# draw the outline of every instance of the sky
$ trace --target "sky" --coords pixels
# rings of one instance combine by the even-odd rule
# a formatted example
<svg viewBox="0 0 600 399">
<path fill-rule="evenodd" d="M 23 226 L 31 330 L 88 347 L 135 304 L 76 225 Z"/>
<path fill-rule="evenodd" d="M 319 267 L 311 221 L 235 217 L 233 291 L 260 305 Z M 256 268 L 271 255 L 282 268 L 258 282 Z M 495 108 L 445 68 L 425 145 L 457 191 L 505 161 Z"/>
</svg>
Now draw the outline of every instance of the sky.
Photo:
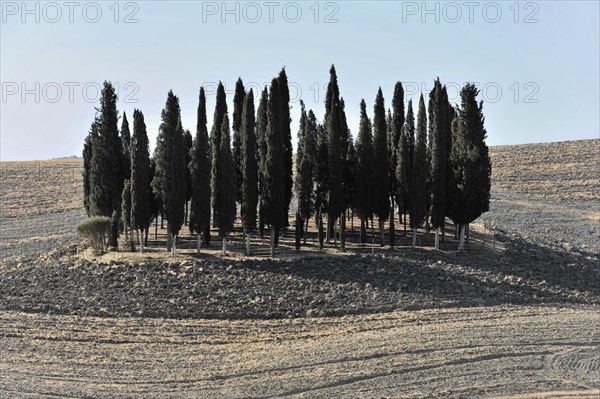
<svg viewBox="0 0 600 399">
<path fill-rule="evenodd" d="M 82 154 L 83 141 L 94 118 L 102 83 L 107 79 L 118 87 L 118 112 L 126 112 L 131 124 L 133 109 L 140 109 L 144 114 L 152 149 L 169 89 L 180 98 L 183 126 L 195 134 L 199 89 L 203 85 L 207 93 L 208 129 L 212 124 L 217 82 L 224 82 L 230 114 L 236 79 L 240 76 L 248 89 L 259 90 L 285 67 L 290 85 L 292 128 L 295 143 L 299 119 L 300 99 L 321 119 L 324 112 L 324 97 L 331 65 L 335 63 L 341 95 L 345 100 L 349 126 L 355 138 L 359 124 L 359 103 L 364 97 L 371 119 L 376 92 L 381 87 L 389 108 L 396 81 L 403 82 L 406 103 L 412 98 L 416 108 L 421 93 L 427 96 L 437 76 L 447 87 L 451 103 L 458 103 L 460 86 L 473 81 L 481 89 L 488 145 L 498 145 L 598 138 L 600 133 L 600 34 L 598 1 L 459 1 L 455 2 L 389 1 L 223 1 L 37 2 L 1 1 L 0 78 L 2 89 L 0 107 L 0 160 L 34 160 Z"/>
</svg>

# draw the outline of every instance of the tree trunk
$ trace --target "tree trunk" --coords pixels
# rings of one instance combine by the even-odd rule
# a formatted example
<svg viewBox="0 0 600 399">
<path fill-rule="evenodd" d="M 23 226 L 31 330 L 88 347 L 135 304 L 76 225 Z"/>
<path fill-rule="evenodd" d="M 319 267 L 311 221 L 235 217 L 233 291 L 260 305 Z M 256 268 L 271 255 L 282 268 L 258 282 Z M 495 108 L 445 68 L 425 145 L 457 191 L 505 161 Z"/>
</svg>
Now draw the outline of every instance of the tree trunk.
<svg viewBox="0 0 600 399">
<path fill-rule="evenodd" d="M 222 248 L 223 256 L 226 256 L 227 254 L 227 242 L 226 237 L 223 237 L 222 242 Z"/>
<path fill-rule="evenodd" d="M 417 228 L 416 226 L 413 230 L 413 235 L 412 248 L 414 249 L 416 248 L 417 234 Z"/>
<path fill-rule="evenodd" d="M 161 229 L 165 228 L 164 227 L 164 217 L 161 213 L 160 217 L 161 219 Z"/>
<path fill-rule="evenodd" d="M 172 240 L 172 256 L 176 256 L 176 251 L 177 235 L 173 235 Z"/>
<path fill-rule="evenodd" d="M 205 226 L 204 231 L 204 237 L 205 246 L 207 249 L 210 245 L 210 222 Z"/>
<path fill-rule="evenodd" d="M 276 234 L 274 225 L 273 227 L 272 225 L 271 228 L 270 241 L 271 257 L 274 257 L 275 255 L 275 234 Z"/>
<path fill-rule="evenodd" d="M 170 251 L 171 249 L 171 240 L 172 238 L 171 233 L 169 227 L 169 223 L 167 220 L 167 236 L 166 243 L 167 251 Z"/>
<path fill-rule="evenodd" d="M 158 223 L 158 215 L 155 220 L 155 240 L 157 240 Z"/>
<path fill-rule="evenodd" d="M 197 235 L 197 254 L 200 254 L 201 248 L 201 235 L 199 232 Z"/>
<path fill-rule="evenodd" d="M 351 231 L 354 232 L 354 209 L 352 209 L 351 212 Z"/>
<path fill-rule="evenodd" d="M 319 249 L 323 249 L 324 232 L 323 229 L 322 211 L 322 207 L 319 208 L 318 217 L 318 233 Z"/>
<path fill-rule="evenodd" d="M 340 244 L 342 249 L 345 249 L 346 235 L 346 215 L 345 211 L 342 215 L 340 223 Z"/>
<path fill-rule="evenodd" d="M 303 241 L 304 245 L 306 245 L 308 232 L 308 226 L 310 219 L 311 218 L 307 218 L 307 219 L 304 226 L 303 237 Z"/>
<path fill-rule="evenodd" d="M 185 203 L 184 216 L 184 225 L 188 225 L 188 202 L 186 199 Z"/>
<path fill-rule="evenodd" d="M 330 216 L 328 212 L 327 217 L 326 234 L 325 239 L 325 241 L 328 245 L 330 242 L 331 222 L 331 214 Z"/>
<path fill-rule="evenodd" d="M 139 239 L 140 249 L 140 253 L 144 253 L 144 247 L 143 232 L 143 228 L 142 231 L 139 235 L 138 233 Z"/>
<path fill-rule="evenodd" d="M 466 224 L 465 231 L 466 229 L 465 234 L 465 241 L 468 245 L 469 241 L 469 237 L 470 235 L 469 233 L 470 231 L 469 224 Z"/>
<path fill-rule="evenodd" d="M 445 219 L 442 225 L 442 235 L 441 242 L 444 243 L 445 241 Z"/>
<path fill-rule="evenodd" d="M 247 256 L 251 256 L 251 235 L 249 231 L 246 235 L 246 254 Z"/>
<path fill-rule="evenodd" d="M 459 245 L 458 250 L 460 251 L 464 250 L 464 246 L 465 236 L 466 225 L 462 224 L 460 226 Z"/>
<path fill-rule="evenodd" d="M 404 212 L 403 223 L 404 221 L 404 236 L 408 235 L 407 234 L 407 214 L 408 213 Z"/>
<path fill-rule="evenodd" d="M 145 234 L 144 245 L 147 246 L 148 244 L 149 227 L 146 227 L 145 230 Z"/>
<path fill-rule="evenodd" d="M 440 230 L 441 230 L 439 226 L 435 231 L 435 249 L 438 250 L 439 250 L 439 246 Z"/>
<path fill-rule="evenodd" d="M 395 215 L 394 206 L 393 196 L 392 199 L 390 209 L 390 214 L 389 235 L 389 242 L 390 248 L 394 249 L 395 243 L 395 224 L 394 219 Z"/>
<path fill-rule="evenodd" d="M 379 220 L 380 228 L 381 240 L 380 245 L 382 248 L 385 244 L 384 229 L 384 221 L 381 217 Z"/>
</svg>

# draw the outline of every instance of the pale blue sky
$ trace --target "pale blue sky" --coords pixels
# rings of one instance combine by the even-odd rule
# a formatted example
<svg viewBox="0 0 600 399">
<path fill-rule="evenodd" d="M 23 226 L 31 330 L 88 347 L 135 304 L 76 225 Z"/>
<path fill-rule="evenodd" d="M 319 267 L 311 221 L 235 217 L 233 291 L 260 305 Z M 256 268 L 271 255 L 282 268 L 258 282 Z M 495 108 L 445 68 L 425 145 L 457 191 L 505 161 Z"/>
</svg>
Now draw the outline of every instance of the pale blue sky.
<svg viewBox="0 0 600 399">
<path fill-rule="evenodd" d="M 321 118 L 324 110 L 323 96 L 331 63 L 336 64 L 341 94 L 345 98 L 350 129 L 356 136 L 360 98 L 366 99 L 370 115 L 377 90 L 380 85 L 389 108 L 395 82 L 403 81 L 408 97 L 417 102 L 421 89 L 427 94 L 437 76 L 449 86 L 450 100 L 458 101 L 456 88 L 467 82 L 478 82 L 481 86 L 489 145 L 595 138 L 599 137 L 600 55 L 599 1 L 474 2 L 472 10 L 462 1 L 456 3 L 391 1 L 274 2 L 273 22 L 269 22 L 269 3 L 228 2 L 226 6 L 234 13 L 222 15 L 224 2 L 152 1 L 122 2 L 78 2 L 71 10 L 62 3 L 29 2 L 30 14 L 23 12 L 21 1 L 2 3 L 0 66 L 2 89 L 0 124 L 0 160 L 39 159 L 81 154 L 82 144 L 94 115 L 95 87 L 107 79 L 120 84 L 119 110 L 126 111 L 131 122 L 134 107 L 143 110 L 153 148 L 168 89 L 179 95 L 184 127 L 195 133 L 199 85 L 208 85 L 209 130 L 215 99 L 210 90 L 220 79 L 225 83 L 231 112 L 232 90 L 239 75 L 254 90 L 266 83 L 286 65 L 292 98 L 292 131 L 295 138 L 298 127 L 299 98 Z M 123 23 L 127 15 L 138 22 Z M 98 7 L 103 14 L 93 23 Z"/>
</svg>

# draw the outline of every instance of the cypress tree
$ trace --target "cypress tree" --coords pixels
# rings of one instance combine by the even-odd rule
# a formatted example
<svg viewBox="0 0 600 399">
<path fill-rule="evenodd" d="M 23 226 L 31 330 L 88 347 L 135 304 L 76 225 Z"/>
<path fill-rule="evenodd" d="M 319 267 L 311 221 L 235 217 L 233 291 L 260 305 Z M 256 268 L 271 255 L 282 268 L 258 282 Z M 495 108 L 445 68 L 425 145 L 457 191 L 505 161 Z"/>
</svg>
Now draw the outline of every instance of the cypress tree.
<svg viewBox="0 0 600 399">
<path fill-rule="evenodd" d="M 285 196 L 284 141 L 283 132 L 279 129 L 282 125 L 280 119 L 282 115 L 280 111 L 281 103 L 279 88 L 279 80 L 275 78 L 271 81 L 271 85 L 268 102 L 266 140 L 266 148 L 267 152 L 265 161 L 266 217 L 265 222 L 271 226 L 271 255 L 274 256 L 275 240 L 280 228 L 284 226 L 286 213 L 285 202 L 286 198 Z"/>
<path fill-rule="evenodd" d="M 130 180 L 126 178 L 124 185 L 121 197 L 121 217 L 124 228 L 127 241 L 129 241 L 128 232 L 131 226 L 131 187 Z M 130 242 L 133 250 L 133 230 L 131 230 L 132 237 Z"/>
<path fill-rule="evenodd" d="M 123 112 L 123 118 L 120 132 L 120 136 L 121 142 L 123 159 L 122 170 L 122 176 L 123 180 L 131 178 L 130 162 L 131 157 L 130 154 L 130 147 L 131 135 L 128 121 L 125 112 Z"/>
<path fill-rule="evenodd" d="M 491 165 L 487 146 L 485 142 L 487 132 L 484 126 L 483 102 L 476 103 L 479 91 L 474 84 L 466 84 L 461 91 L 461 104 L 454 119 L 452 126 L 452 144 L 451 157 L 452 171 L 456 187 L 453 211 L 451 217 L 454 223 L 460 226 L 460 232 L 459 251 L 464 248 L 465 229 L 467 225 L 489 210 Z"/>
<path fill-rule="evenodd" d="M 266 217 L 267 207 L 266 166 L 267 151 L 266 136 L 267 124 L 268 94 L 267 88 L 265 87 L 261 94 L 259 105 L 257 110 L 256 123 L 257 149 L 258 189 L 259 187 L 259 234 L 262 239 L 264 235 L 264 229 Z"/>
<path fill-rule="evenodd" d="M 297 209 L 302 224 L 306 227 L 314 210 L 313 195 L 313 187 L 316 152 L 317 124 L 313 111 L 306 112 L 304 104 L 301 100 L 301 109 L 300 126 L 298 134 L 298 146 L 296 162 L 297 171 L 295 184 L 298 203 Z M 301 232 L 305 242 L 306 244 L 306 232 Z"/>
<path fill-rule="evenodd" d="M 456 185 L 454 181 L 450 156 L 452 147 L 452 123 L 455 115 L 453 106 L 449 103 L 446 86 L 444 86 L 442 90 L 442 102 L 444 105 L 444 128 L 446 139 L 446 152 L 445 156 L 446 164 L 446 202 L 445 216 L 450 217 L 454 205 L 453 202 L 455 195 Z M 445 233 L 444 225 L 442 228 L 442 242 L 444 241 Z"/>
<path fill-rule="evenodd" d="M 144 252 L 143 232 L 148 230 L 152 216 L 152 203 L 153 197 L 151 185 L 151 168 L 149 150 L 149 144 L 144 117 L 141 111 L 135 109 L 133 116 L 133 135 L 131 138 L 130 149 L 131 157 L 130 161 L 131 179 L 130 187 L 131 195 L 131 215 L 130 219 L 132 228 L 139 230 L 140 243 L 140 253 Z"/>
<path fill-rule="evenodd" d="M 152 188 L 154 183 L 153 183 L 156 172 L 156 163 L 154 157 L 150 157 L 150 171 L 151 193 L 151 215 L 155 222 L 155 241 L 158 237 L 158 221 L 159 217 L 163 215 L 163 206 L 162 201 L 160 197 Z M 161 223 L 162 226 L 162 220 Z"/>
<path fill-rule="evenodd" d="M 384 223 L 387 219 L 389 215 L 389 161 L 387 155 L 387 133 L 386 118 L 383 94 L 380 87 L 375 100 L 373 127 L 373 152 L 377 155 L 373 157 L 373 167 L 374 173 L 372 177 L 375 183 L 373 187 L 372 198 L 373 196 L 373 213 L 379 217 L 381 236 L 381 244 L 383 247 L 384 241 Z"/>
<path fill-rule="evenodd" d="M 356 143 L 356 187 L 355 206 L 357 213 L 361 220 L 361 224 L 360 243 L 366 243 L 366 226 L 368 219 L 372 218 L 373 212 L 372 194 L 374 174 L 373 165 L 373 147 L 372 126 L 367 114 L 364 98 L 360 104 L 360 125 Z"/>
<path fill-rule="evenodd" d="M 210 231 L 211 187 L 210 183 L 211 177 L 211 153 L 208 133 L 207 128 L 206 105 L 206 100 L 204 88 L 200 88 L 196 133 L 191 151 L 189 167 L 192 178 L 192 195 L 190 215 L 190 233 L 197 232 L 197 250 L 200 251 L 201 235 L 204 235 L 204 242 L 207 247 L 210 243 Z"/>
<path fill-rule="evenodd" d="M 319 235 L 319 244 L 322 249 L 324 237 L 323 232 L 323 213 L 328 211 L 327 193 L 329 189 L 329 180 L 328 143 L 327 132 L 323 125 L 319 124 L 317 126 L 317 138 L 314 176 L 315 184 L 315 208 L 317 212 L 317 218 L 316 222 L 318 227 Z M 309 118 L 311 118 L 311 111 L 309 112 Z"/>
<path fill-rule="evenodd" d="M 214 205 L 215 211 L 216 223 L 219 230 L 219 234 L 223 239 L 223 251 L 226 255 L 226 238 L 228 233 L 232 231 L 236 215 L 236 207 L 235 194 L 237 190 L 236 186 L 235 171 L 231 149 L 229 118 L 227 113 L 225 113 L 221 127 L 221 141 L 216 160 L 217 164 L 216 173 L 215 197 L 216 201 Z"/>
<path fill-rule="evenodd" d="M 284 226 L 288 227 L 288 214 L 292 196 L 293 186 L 293 153 L 291 129 L 290 106 L 289 107 L 290 98 L 287 75 L 283 67 L 278 76 L 279 108 L 280 115 L 279 120 L 283 144 L 283 172 L 285 197 L 284 208 Z"/>
<path fill-rule="evenodd" d="M 232 119 L 233 141 L 233 148 L 232 152 L 236 176 L 237 186 L 237 195 L 238 201 L 242 202 L 242 194 L 241 190 L 243 181 L 242 170 L 242 140 L 241 136 L 242 116 L 246 92 L 241 77 L 236 81 L 235 92 L 233 99 L 233 112 Z"/>
<path fill-rule="evenodd" d="M 252 88 L 245 97 L 243 105 L 242 122 L 240 131 L 241 135 L 242 175 L 242 197 L 241 207 L 242 223 L 244 228 L 246 239 L 246 249 L 247 255 L 250 255 L 250 234 L 256 227 L 257 212 L 258 190 L 257 174 L 256 153 L 255 115 L 254 102 L 254 97 Z"/>
<path fill-rule="evenodd" d="M 348 146 L 344 163 L 343 168 L 344 194 L 346 207 L 349 209 L 354 209 L 355 205 L 356 187 L 356 166 L 357 162 L 356 155 L 356 151 L 352 140 L 350 140 Z"/>
<path fill-rule="evenodd" d="M 110 245 L 116 249 L 118 243 L 120 204 L 123 183 L 122 176 L 122 145 L 119 135 L 118 125 L 117 96 L 113 85 L 105 80 L 101 94 L 101 100 L 97 122 L 98 134 L 93 144 L 89 182 L 90 191 L 89 196 L 89 205 L 90 213 L 94 216 L 106 216 L 112 218 L 112 225 L 110 241 Z"/>
<path fill-rule="evenodd" d="M 416 245 L 417 229 L 424 222 L 427 211 L 426 204 L 427 188 L 426 184 L 427 176 L 427 124 L 425 106 L 423 95 L 421 94 L 419 102 L 419 108 L 417 116 L 416 137 L 412 171 L 412 179 L 410 203 L 410 226 L 413 230 L 413 249 Z"/>
<path fill-rule="evenodd" d="M 90 176 L 92 172 L 92 154 L 94 143 L 98 135 L 98 120 L 95 119 L 90 128 L 90 130 L 84 141 L 83 155 L 83 170 L 82 174 L 83 178 L 84 200 L 84 206 L 87 216 L 91 217 L 92 215 L 90 207 Z"/>
<path fill-rule="evenodd" d="M 391 122 L 388 127 L 390 132 L 389 139 L 390 171 L 390 182 L 392 203 L 392 210 L 397 204 L 402 212 L 403 208 L 402 199 L 400 193 L 402 185 L 397 176 L 396 171 L 400 162 L 400 145 L 402 138 L 402 129 L 405 120 L 404 99 L 404 92 L 402 84 L 399 80 L 395 85 L 392 101 L 392 115 Z M 390 218 L 395 218 L 392 212 Z"/>
<path fill-rule="evenodd" d="M 216 175 L 217 171 L 216 167 L 217 163 L 216 161 L 218 149 L 220 148 L 221 138 L 222 124 L 224 116 L 227 112 L 226 96 L 223 84 L 220 81 L 217 90 L 215 109 L 213 119 L 213 125 L 211 131 L 210 139 L 212 152 L 211 157 L 211 188 L 213 212 L 213 227 L 216 227 L 215 203 L 216 201 L 215 195 L 216 191 Z"/>
<path fill-rule="evenodd" d="M 184 220 L 184 224 L 188 225 L 188 203 L 191 199 L 192 193 L 192 189 L 191 172 L 188 166 L 191 160 L 191 151 L 193 144 L 193 139 L 190 131 L 187 128 L 184 133 L 184 142 L 185 164 L 185 203 Z"/>
<path fill-rule="evenodd" d="M 330 107 L 329 116 L 327 120 L 327 131 L 328 141 L 327 145 L 328 151 L 328 166 L 329 174 L 328 197 L 328 229 L 334 236 L 334 241 L 336 241 L 334 227 L 337 219 L 345 211 L 344 194 L 342 183 L 342 160 L 340 144 L 340 106 L 339 99 L 334 98 L 336 90 L 331 90 Z M 331 84 L 338 84 L 335 81 Z"/>
<path fill-rule="evenodd" d="M 168 222 L 167 226 L 168 232 L 167 247 L 170 243 L 170 237 L 174 238 L 171 249 L 175 256 L 177 235 L 183 223 L 185 195 L 185 154 L 184 133 L 181 123 L 179 100 L 170 90 L 165 107 L 161 114 L 162 122 L 159 129 L 155 151 L 156 170 L 152 185 L 153 191 L 161 198 L 166 218 Z"/>
<path fill-rule="evenodd" d="M 407 222 L 406 218 L 410 208 L 410 202 L 412 187 L 412 169 L 414 148 L 415 136 L 415 121 L 413 112 L 412 99 L 409 102 L 405 120 L 402 126 L 400 139 L 398 143 L 397 154 L 396 179 L 397 183 L 397 197 L 404 216 L 404 232 L 406 236 L 406 226 Z M 393 123 L 397 125 L 400 121 L 396 119 Z"/>
<path fill-rule="evenodd" d="M 435 248 L 439 250 L 439 234 L 444 223 L 446 212 L 446 178 L 447 150 L 446 143 L 447 133 L 445 129 L 446 124 L 445 119 L 447 113 L 446 108 L 447 99 L 444 99 L 442 86 L 438 78 L 434 83 L 434 89 L 430 92 L 429 101 L 429 143 L 431 158 L 430 170 L 431 192 L 431 208 L 430 213 L 432 226 L 435 230 Z"/>
</svg>

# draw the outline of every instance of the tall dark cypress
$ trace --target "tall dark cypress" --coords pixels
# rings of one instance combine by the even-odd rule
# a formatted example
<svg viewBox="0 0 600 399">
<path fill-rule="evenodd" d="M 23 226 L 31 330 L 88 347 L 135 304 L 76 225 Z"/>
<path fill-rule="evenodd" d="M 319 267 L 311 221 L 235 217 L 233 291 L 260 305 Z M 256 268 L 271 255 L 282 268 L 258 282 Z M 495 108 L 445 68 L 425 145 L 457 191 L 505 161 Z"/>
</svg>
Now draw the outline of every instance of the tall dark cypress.
<svg viewBox="0 0 600 399">
<path fill-rule="evenodd" d="M 444 86 L 442 90 L 442 102 L 444 106 L 444 128 L 446 140 L 446 154 L 445 158 L 446 162 L 446 202 L 445 216 L 450 217 L 454 205 L 453 201 L 455 196 L 456 185 L 454 181 L 454 177 L 452 171 L 452 165 L 450 157 L 452 146 L 452 123 L 455 115 L 453 106 L 449 101 L 446 86 Z M 444 240 L 445 231 L 443 226 L 442 229 L 442 243 Z"/>
<path fill-rule="evenodd" d="M 355 207 L 357 213 L 361 220 L 361 230 L 360 239 L 361 243 L 366 242 L 366 225 L 368 221 L 373 215 L 373 210 L 372 193 L 374 180 L 373 157 L 373 146 L 372 127 L 371 122 L 367 115 L 366 104 L 363 98 L 360 104 L 360 125 L 356 143 L 356 184 Z"/>
<path fill-rule="evenodd" d="M 427 212 L 426 202 L 427 192 L 427 155 L 427 123 L 424 99 L 422 93 L 419 102 L 419 108 L 417 116 L 416 139 L 413 159 L 411 192 L 410 205 L 410 225 L 413 230 L 413 247 L 416 246 L 417 229 L 424 222 Z"/>
<path fill-rule="evenodd" d="M 131 195 L 131 228 L 139 230 L 140 243 L 140 253 L 144 252 L 143 234 L 149 227 L 152 216 L 152 200 L 151 175 L 151 170 L 149 150 L 149 144 L 144 117 L 141 111 L 135 109 L 133 115 L 133 134 L 131 138 L 130 149 L 131 157 L 130 161 L 131 179 L 130 187 Z"/>
<path fill-rule="evenodd" d="M 207 127 L 206 104 L 206 100 L 204 88 L 200 87 L 199 102 L 197 114 L 197 124 L 196 133 L 190 155 L 189 169 L 192 177 L 192 194 L 190 214 L 190 230 L 192 233 L 196 232 L 198 236 L 197 245 L 200 251 L 201 234 L 207 247 L 210 243 L 211 191 L 210 179 L 211 181 L 211 152 Z"/>
<path fill-rule="evenodd" d="M 335 94 L 337 90 L 331 90 L 329 117 L 327 118 L 328 154 L 329 186 L 328 184 L 328 229 L 330 233 L 334 233 L 333 227 L 340 216 L 345 210 L 344 193 L 342 183 L 343 176 L 341 151 L 340 144 L 340 115 L 341 109 L 339 99 L 335 98 Z M 338 84 L 335 81 L 329 84 Z"/>
<path fill-rule="evenodd" d="M 249 252 L 250 233 L 256 228 L 258 191 L 256 155 L 255 109 L 254 108 L 254 95 L 252 89 L 245 96 L 243 105 L 242 122 L 240 131 L 241 143 L 242 188 L 241 207 L 242 222 L 247 238 L 247 252 Z"/>
<path fill-rule="evenodd" d="M 171 248 L 174 255 L 176 251 L 176 237 L 183 223 L 185 195 L 185 155 L 184 132 L 181 123 L 179 100 L 170 90 L 165 107 L 161 114 L 162 122 L 160 126 L 154 156 L 156 164 L 155 174 L 152 183 L 153 190 L 162 200 L 165 216 L 168 222 L 168 236 L 174 238 Z"/>
<path fill-rule="evenodd" d="M 188 225 L 188 204 L 191 199 L 192 195 L 192 189 L 191 172 L 188 166 L 191 160 L 191 151 L 193 144 L 193 139 L 190 131 L 187 128 L 184 133 L 184 142 L 185 164 L 185 203 L 184 220 L 184 224 Z"/>
<path fill-rule="evenodd" d="M 122 171 L 121 170 L 123 180 L 131 178 L 130 161 L 130 147 L 131 135 L 128 121 L 125 112 L 123 112 L 123 118 L 120 132 L 121 148 L 123 158 Z"/>
<path fill-rule="evenodd" d="M 319 242 L 321 247 L 323 244 L 324 236 L 322 235 L 323 223 L 323 213 L 328 212 L 328 200 L 327 195 L 329 188 L 329 182 L 328 141 L 327 132 L 322 124 L 317 124 L 317 132 L 315 166 L 314 176 L 315 184 L 315 196 L 316 222 L 319 227 Z M 309 112 L 309 118 L 311 118 L 311 111 Z"/>
<path fill-rule="evenodd" d="M 243 108 L 246 92 L 241 77 L 236 81 L 235 91 L 233 99 L 233 107 L 232 124 L 233 136 L 232 143 L 233 147 L 232 152 L 237 182 L 237 199 L 241 204 L 242 198 L 241 188 L 243 180 L 242 173 L 242 153 L 241 148 L 242 144 L 241 133 Z"/>
<path fill-rule="evenodd" d="M 412 187 L 412 169 L 414 148 L 415 136 L 415 121 L 411 99 L 409 102 L 405 120 L 401 128 L 401 136 L 398 143 L 397 154 L 396 178 L 397 184 L 397 198 L 401 209 L 404 215 L 404 229 L 406 234 L 407 215 L 410 209 L 410 202 Z M 394 121 L 395 125 L 400 121 Z"/>
<path fill-rule="evenodd" d="M 274 257 L 274 252 L 276 237 L 279 231 L 285 224 L 286 211 L 285 204 L 285 180 L 284 157 L 284 140 L 283 133 L 280 128 L 282 124 L 280 120 L 282 116 L 279 86 L 279 80 L 275 77 L 271 83 L 268 102 L 266 140 L 266 148 L 267 152 L 265 161 L 266 217 L 266 221 L 271 227 L 271 253 Z"/>
<path fill-rule="evenodd" d="M 390 132 L 389 142 L 390 166 L 390 177 L 391 197 L 402 211 L 403 207 L 402 200 L 400 193 L 402 184 L 398 179 L 396 172 L 399 163 L 401 162 L 399 149 L 402 138 L 402 130 L 405 120 L 404 97 L 404 92 L 402 84 L 399 80 L 395 85 L 392 101 L 392 113 L 391 126 L 387 126 Z"/>
<path fill-rule="evenodd" d="M 217 154 L 216 183 L 215 188 L 216 192 L 214 194 L 216 201 L 214 205 L 215 211 L 216 223 L 219 230 L 219 235 L 225 239 L 228 233 L 232 231 L 236 215 L 236 204 L 235 200 L 236 186 L 235 171 L 232 158 L 229 118 L 227 113 L 225 113 L 221 127 L 221 142 Z M 224 251 L 226 251 L 226 242 L 225 240 Z"/>
<path fill-rule="evenodd" d="M 257 149 L 258 188 L 259 194 L 259 234 L 262 239 L 264 233 L 264 227 L 266 223 L 267 201 L 266 170 L 267 148 L 266 139 L 268 100 L 268 89 L 265 87 L 261 94 L 259 105 L 257 110 L 256 123 Z"/>
<path fill-rule="evenodd" d="M 90 178 L 92 171 L 92 154 L 95 140 L 97 139 L 98 133 L 98 120 L 95 119 L 90 128 L 90 130 L 84 141 L 83 155 L 83 170 L 82 174 L 83 178 L 84 200 L 84 207 L 88 217 L 92 216 L 90 205 Z"/>
<path fill-rule="evenodd" d="M 445 116 L 447 116 L 446 107 L 447 99 L 444 98 L 442 86 L 438 77 L 434 83 L 434 87 L 429 96 L 429 145 L 431 157 L 430 161 L 431 207 L 430 211 L 432 227 L 435 229 L 435 248 L 439 250 L 439 234 L 444 223 L 446 212 L 446 187 L 447 183 L 446 178 L 447 152 L 446 141 L 447 137 Z"/>
<path fill-rule="evenodd" d="M 284 227 L 288 227 L 288 214 L 292 196 L 293 186 L 293 153 L 291 129 L 290 106 L 290 97 L 288 84 L 288 80 L 285 69 L 283 67 L 278 76 L 279 100 L 280 101 L 279 108 L 280 115 L 279 120 L 283 144 L 283 173 L 285 197 L 284 200 Z"/>
<path fill-rule="evenodd" d="M 296 193 L 298 201 L 298 212 L 304 226 L 306 227 L 314 210 L 313 187 L 316 152 L 317 126 L 316 119 L 312 111 L 307 112 L 303 102 L 301 101 L 301 109 L 300 126 L 298 134 L 298 146 L 296 162 L 296 166 L 297 170 L 295 184 Z M 306 234 L 303 233 L 305 243 L 306 241 Z"/>
<path fill-rule="evenodd" d="M 216 217 L 214 209 L 216 200 L 215 195 L 217 164 L 216 160 L 219 147 L 220 147 L 222 126 L 224 116 L 227 112 L 227 107 L 225 90 L 223 85 L 220 81 L 217 89 L 216 102 L 213 120 L 213 124 L 210 135 L 211 149 L 211 188 L 213 212 L 213 226 L 216 227 Z"/>
<path fill-rule="evenodd" d="M 89 182 L 90 188 L 89 203 L 90 213 L 95 216 L 105 216 L 113 218 L 110 241 L 110 245 L 116 248 L 118 244 L 120 205 L 123 184 L 122 165 L 122 145 L 119 135 L 118 123 L 117 96 L 115 89 L 110 82 L 105 81 L 102 89 L 98 120 L 98 135 L 93 144 Z"/>
<path fill-rule="evenodd" d="M 373 131 L 373 147 L 374 151 L 373 164 L 374 174 L 373 178 L 375 182 L 372 193 L 373 199 L 373 210 L 375 215 L 379 218 L 381 235 L 381 245 L 384 245 L 384 223 L 387 219 L 389 215 L 389 161 L 387 155 L 387 134 L 386 117 L 383 94 L 380 87 L 376 97 L 374 108 Z"/>
<path fill-rule="evenodd" d="M 489 210 L 489 206 L 491 182 L 491 165 L 488 148 L 485 142 L 487 132 L 484 126 L 485 119 L 483 115 L 483 102 L 476 103 L 479 91 L 474 84 L 466 84 L 461 91 L 461 104 L 454 119 L 452 126 L 452 144 L 451 157 L 452 171 L 456 187 L 453 211 L 451 217 L 454 223 L 460 226 L 460 236 L 459 249 L 463 249 L 466 225 L 478 218 L 481 214 Z"/>
</svg>

